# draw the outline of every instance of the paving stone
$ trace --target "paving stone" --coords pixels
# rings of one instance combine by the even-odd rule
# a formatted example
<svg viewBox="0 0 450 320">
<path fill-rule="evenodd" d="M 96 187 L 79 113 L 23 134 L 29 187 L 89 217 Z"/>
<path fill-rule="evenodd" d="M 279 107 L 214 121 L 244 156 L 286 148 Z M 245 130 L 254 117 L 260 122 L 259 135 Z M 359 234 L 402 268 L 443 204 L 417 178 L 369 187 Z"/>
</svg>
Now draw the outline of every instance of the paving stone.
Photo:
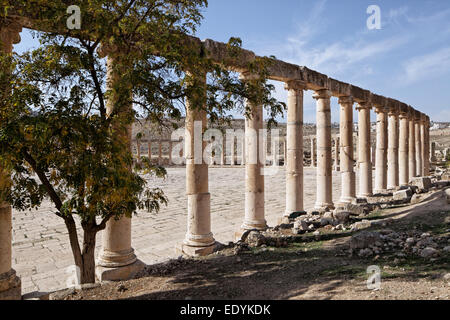
<svg viewBox="0 0 450 320">
<path fill-rule="evenodd" d="M 13 212 L 13 266 L 23 281 L 22 294 L 39 290 L 44 292 L 65 288 L 66 272 L 67 267 L 73 265 L 73 260 L 67 232 L 64 223 L 52 213 L 54 211 L 50 202 L 45 202 L 37 211 Z M 186 231 L 187 209 L 187 198 L 185 194 L 185 168 L 167 168 L 168 176 L 166 180 L 151 178 L 150 182 L 153 187 L 162 187 L 169 199 L 168 207 L 163 206 L 158 214 L 150 213 L 143 211 L 134 216 L 132 222 L 132 244 L 140 260 L 148 264 L 162 262 L 170 258 L 176 258 L 175 246 L 183 241 Z M 209 170 L 209 184 L 211 196 L 211 215 L 212 231 L 216 240 L 225 243 L 233 240 L 235 231 L 240 227 L 244 216 L 245 178 L 245 170 L 242 166 L 231 168 L 213 168 Z M 266 218 L 269 225 L 274 226 L 285 209 L 285 171 L 282 167 L 275 176 L 265 176 L 265 190 Z M 304 168 L 305 184 L 315 190 L 315 168 Z M 315 202 L 315 192 L 306 189 L 304 203 L 306 211 L 311 211 Z M 333 200 L 338 201 L 340 194 L 340 182 L 339 173 L 333 173 Z M 101 244 L 101 232 L 97 237 L 96 253 L 98 254 Z M 82 233 L 80 228 L 78 232 L 81 240 Z"/>
</svg>

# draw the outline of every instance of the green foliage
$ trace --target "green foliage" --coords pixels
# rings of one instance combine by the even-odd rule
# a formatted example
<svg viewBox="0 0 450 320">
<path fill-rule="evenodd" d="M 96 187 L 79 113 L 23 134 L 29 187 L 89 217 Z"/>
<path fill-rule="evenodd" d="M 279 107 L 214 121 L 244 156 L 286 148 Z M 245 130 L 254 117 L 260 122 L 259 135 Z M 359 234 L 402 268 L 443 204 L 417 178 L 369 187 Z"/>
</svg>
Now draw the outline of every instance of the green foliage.
<svg viewBox="0 0 450 320">
<path fill-rule="evenodd" d="M 241 82 L 236 74 L 210 61 L 187 34 L 194 34 L 202 18 L 201 11 L 208 3 L 204 0 L 132 0 L 124 1 L 100 0 L 78 1 L 42 0 L 0 0 L 3 9 L 0 13 L 0 25 L 10 13 L 30 18 L 34 28 L 51 32 L 35 32 L 34 36 L 40 40 L 40 48 L 17 55 L 0 55 L 0 166 L 13 173 L 10 181 L 6 179 L 0 187 L 0 195 L 19 210 L 37 208 L 45 198 L 50 198 L 57 210 L 56 214 L 66 220 L 66 224 L 73 225 L 72 215 L 79 215 L 84 231 L 96 232 L 104 228 L 108 219 L 131 215 L 139 209 L 156 211 L 167 201 L 161 189 L 149 187 L 140 172 L 162 177 L 166 174 L 164 168 L 154 167 L 142 159 L 135 167 L 130 150 L 130 127 L 137 117 L 162 125 L 167 118 L 179 120 L 185 113 L 185 97 L 191 97 L 191 107 L 205 110 L 212 122 L 228 122 L 230 110 L 240 110 L 249 117 L 249 108 L 244 104 L 245 98 L 269 110 L 271 124 L 286 106 L 271 97 L 272 86 L 266 83 L 266 69 L 270 62 L 270 58 L 259 58 L 248 66 L 249 72 L 258 76 L 253 81 Z M 81 30 L 70 30 L 66 27 L 67 7 L 74 4 L 79 5 L 82 15 Z M 231 38 L 228 48 L 237 52 L 241 45 L 241 39 Z M 199 75 L 208 75 L 206 84 L 199 82 Z"/>
</svg>

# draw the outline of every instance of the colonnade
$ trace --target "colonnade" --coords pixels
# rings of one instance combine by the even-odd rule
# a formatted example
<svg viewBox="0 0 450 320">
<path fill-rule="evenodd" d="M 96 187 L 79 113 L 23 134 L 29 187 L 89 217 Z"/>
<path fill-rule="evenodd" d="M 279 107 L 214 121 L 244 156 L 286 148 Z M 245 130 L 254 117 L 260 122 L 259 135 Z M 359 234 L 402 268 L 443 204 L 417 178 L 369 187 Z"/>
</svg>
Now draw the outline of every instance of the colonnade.
<svg viewBox="0 0 450 320">
<path fill-rule="evenodd" d="M 173 144 L 181 141 L 177 141 L 166 139 L 159 139 L 157 140 L 148 140 L 147 143 L 148 146 L 147 157 L 151 162 L 155 157 L 155 156 L 152 152 L 152 146 L 157 143 L 158 151 L 156 155 L 156 163 L 160 165 L 164 164 L 166 158 L 169 165 L 172 163 Z M 137 159 L 141 159 L 142 145 L 141 140 L 136 140 L 136 155 Z M 168 152 L 165 156 L 163 153 L 163 144 L 167 144 L 168 148 Z"/>
<path fill-rule="evenodd" d="M 288 93 L 287 107 L 286 166 L 286 210 L 279 215 L 290 216 L 304 210 L 303 193 L 303 95 L 306 90 L 313 90 L 316 102 L 317 142 L 313 142 L 312 159 L 317 161 L 316 178 L 316 195 L 315 210 L 329 210 L 338 204 L 353 202 L 356 198 L 355 161 L 359 164 L 359 188 L 358 197 L 367 197 L 373 195 L 372 172 L 370 111 L 374 110 L 377 115 L 377 132 L 375 174 L 375 192 L 382 192 L 408 183 L 413 176 L 429 175 L 429 118 L 413 108 L 393 99 L 382 97 L 352 85 L 337 81 L 310 69 L 275 60 L 268 70 L 270 79 L 285 82 Z M 203 90 L 194 90 L 196 96 L 189 96 L 186 100 L 185 140 L 186 188 L 188 205 L 186 237 L 178 249 L 189 256 L 210 254 L 215 248 L 215 240 L 211 228 L 211 196 L 208 183 L 208 164 L 202 159 L 206 144 L 201 135 L 207 128 L 207 115 L 202 107 L 206 104 L 206 74 L 193 73 L 195 84 Z M 263 126 L 263 106 L 246 101 L 252 117 L 245 119 L 245 144 L 241 155 L 246 160 L 240 162 L 245 166 L 245 206 L 242 225 L 237 234 L 254 229 L 262 230 L 266 228 L 264 193 L 264 173 L 265 161 L 261 161 L 262 140 L 257 138 Z M 131 218 L 124 217 L 119 220 L 110 219 L 103 233 L 102 248 L 97 264 L 97 277 L 102 280 L 117 280 L 129 278 L 142 267 L 131 246 Z M 0 296 L 20 291 L 20 283 L 11 267 L 11 207 L 3 203 L 0 209 Z M 339 163 L 341 179 L 341 195 L 337 204 L 332 201 L 332 145 L 330 105 L 332 97 L 337 97 L 340 105 Z M 208 40 L 203 42 L 197 41 L 214 60 L 214 53 L 218 52 L 220 63 L 228 63 L 241 73 L 243 81 L 251 82 L 256 80 L 256 76 L 245 69 L 246 61 L 256 58 L 254 54 L 242 48 L 244 58 L 235 60 L 223 58 L 227 45 Z M 0 26 L 2 50 L 11 53 L 12 44 L 18 42 L 20 26 Z M 353 107 L 354 103 L 358 112 L 358 159 L 355 160 L 353 147 Z M 120 81 L 120 72 L 110 67 L 119 56 L 110 55 L 108 59 L 108 86 L 114 81 Z M 124 138 L 129 140 L 131 153 L 131 126 Z"/>
</svg>

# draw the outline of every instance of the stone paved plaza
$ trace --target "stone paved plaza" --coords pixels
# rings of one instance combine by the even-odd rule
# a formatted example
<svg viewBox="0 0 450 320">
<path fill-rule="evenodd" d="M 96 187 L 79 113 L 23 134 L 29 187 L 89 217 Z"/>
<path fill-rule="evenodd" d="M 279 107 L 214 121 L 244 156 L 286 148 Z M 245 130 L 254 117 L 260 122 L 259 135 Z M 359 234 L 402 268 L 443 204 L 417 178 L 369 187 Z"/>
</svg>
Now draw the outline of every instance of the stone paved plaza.
<svg viewBox="0 0 450 320">
<path fill-rule="evenodd" d="M 73 260 L 65 225 L 63 220 L 52 214 L 52 205 L 48 202 L 37 211 L 13 212 L 13 267 L 21 278 L 23 295 L 37 290 L 43 292 L 65 288 Z M 148 264 L 160 262 L 177 256 L 174 247 L 183 241 L 186 231 L 187 209 L 187 198 L 185 194 L 185 168 L 169 168 L 166 180 L 151 178 L 154 186 L 162 187 L 169 199 L 169 204 L 157 214 L 141 212 L 133 218 L 132 231 L 132 243 L 138 258 Z M 234 233 L 242 223 L 244 215 L 244 195 L 245 171 L 244 167 L 225 167 L 221 168 L 209 168 L 209 184 L 211 199 L 212 230 L 216 240 L 225 243 L 233 240 Z M 282 166 L 275 176 L 266 176 L 265 189 L 266 216 L 269 226 L 274 226 L 285 209 L 285 172 Z M 316 188 L 314 168 L 304 168 L 305 209 L 310 210 L 314 205 Z M 340 178 L 338 172 L 333 172 L 333 199 L 337 200 L 340 193 Z M 97 255 L 101 245 L 101 234 L 97 235 Z"/>
</svg>

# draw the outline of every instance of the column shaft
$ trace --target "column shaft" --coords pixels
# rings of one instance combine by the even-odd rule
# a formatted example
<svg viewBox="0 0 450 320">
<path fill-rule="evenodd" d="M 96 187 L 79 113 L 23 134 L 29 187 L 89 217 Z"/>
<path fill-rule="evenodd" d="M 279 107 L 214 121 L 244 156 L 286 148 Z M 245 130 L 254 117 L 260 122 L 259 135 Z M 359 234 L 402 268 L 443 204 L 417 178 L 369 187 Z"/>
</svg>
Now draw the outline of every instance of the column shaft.
<svg viewBox="0 0 450 320">
<path fill-rule="evenodd" d="M 144 264 L 138 260 L 131 245 L 131 217 L 123 216 L 117 220 L 112 218 L 107 223 L 105 230 L 102 231 L 102 248 L 97 261 L 96 274 L 98 279 L 102 280 L 124 280 L 129 278 L 144 267 Z M 122 69 L 127 67 L 120 57 L 120 53 L 117 55 L 109 55 L 107 59 L 107 88 L 113 88 L 116 82 L 121 81 Z M 124 128 L 120 124 L 116 129 L 123 142 L 126 141 L 127 149 L 131 154 L 132 132 L 132 126 L 131 124 Z M 112 96 L 107 102 L 107 114 L 110 115 L 114 110 L 118 97 Z M 129 109 L 124 112 L 129 112 L 132 107 L 131 99 L 130 100 Z M 131 89 L 129 86 L 128 90 L 131 97 Z"/>
<path fill-rule="evenodd" d="M 0 199 L 0 300 L 21 300 L 21 282 L 20 278 L 16 276 L 16 272 L 12 267 L 12 210 L 9 204 Z M 20 43 L 20 38 L 21 26 L 17 24 L 3 25 L 0 22 L 0 52 L 7 54 L 12 54 L 13 44 Z M 0 167 L 0 176 L 1 182 L 5 185 L 10 178 L 9 172 Z M 0 83 L 0 89 L 5 96 L 9 95 L 11 89 L 8 83 Z M 7 74 L 12 70 L 2 70 Z"/>
<path fill-rule="evenodd" d="M 421 115 L 420 128 L 420 154 L 420 160 L 421 164 L 420 169 L 420 176 L 425 176 L 425 161 L 426 141 L 425 124 L 425 120 L 424 115 Z"/>
<path fill-rule="evenodd" d="M 335 154 L 334 159 L 334 165 L 335 171 L 340 171 L 340 160 L 339 156 L 340 152 L 340 138 L 338 137 L 336 137 L 334 141 L 335 141 L 335 145 L 334 154 Z"/>
<path fill-rule="evenodd" d="M 399 186 L 399 173 L 398 152 L 399 138 L 398 136 L 399 132 L 398 128 L 399 124 L 398 119 L 398 108 L 394 108 L 389 111 L 388 118 L 388 189 L 393 189 Z"/>
<path fill-rule="evenodd" d="M 334 207 L 332 199 L 332 159 L 331 136 L 331 117 L 330 102 L 331 92 L 327 90 L 320 90 L 315 92 L 313 97 L 317 100 L 316 105 L 316 115 L 317 131 L 316 135 L 317 139 L 317 160 L 316 183 L 316 198 L 315 209 L 322 210 Z"/>
<path fill-rule="evenodd" d="M 186 102 L 186 115 L 185 126 L 186 134 L 185 141 L 186 163 L 186 190 L 188 201 L 187 233 L 182 246 L 182 252 L 190 256 L 194 256 L 210 254 L 214 249 L 215 242 L 211 229 L 210 202 L 210 198 L 208 178 L 208 164 L 204 162 L 203 155 L 206 143 L 203 139 L 203 133 L 207 127 L 207 115 L 205 110 L 206 96 L 206 75 L 202 74 L 193 76 L 191 85 L 201 87 L 203 90 L 197 90 L 193 96 L 187 97 Z"/>
<path fill-rule="evenodd" d="M 341 196 L 339 202 L 342 203 L 348 203 L 353 201 L 356 197 L 356 188 L 354 166 L 355 161 L 354 158 L 353 129 L 353 101 L 351 97 L 342 97 L 339 99 L 340 109 L 340 158 L 341 180 Z"/>
<path fill-rule="evenodd" d="M 357 108 L 358 112 L 358 122 L 359 136 L 358 151 L 359 173 L 359 196 L 363 197 L 372 196 L 372 174 L 371 151 L 370 126 L 370 111 L 371 107 L 370 103 L 360 103 Z"/>
<path fill-rule="evenodd" d="M 150 162 L 152 158 L 152 144 L 150 140 L 148 143 L 148 158 Z"/>
<path fill-rule="evenodd" d="M 163 164 L 162 151 L 162 141 L 159 141 L 158 146 L 158 164 L 161 165 Z"/>
<path fill-rule="evenodd" d="M 377 117 L 376 138 L 376 148 L 375 171 L 375 193 L 381 193 L 387 189 L 387 152 L 388 146 L 387 123 L 387 113 L 384 107 L 376 108 Z"/>
<path fill-rule="evenodd" d="M 139 163 L 141 156 L 141 144 L 139 140 L 138 139 L 136 143 L 137 153 L 137 157 Z"/>
<path fill-rule="evenodd" d="M 400 119 L 399 142 L 399 183 L 401 186 L 408 185 L 409 181 L 409 138 L 409 113 L 405 112 L 400 114 Z"/>
<path fill-rule="evenodd" d="M 256 105 L 250 101 L 247 101 L 247 108 L 250 110 L 251 118 L 245 118 L 245 144 L 243 148 L 245 151 L 245 169 L 246 175 L 245 198 L 245 216 L 243 224 L 241 228 L 244 230 L 255 229 L 267 229 L 267 224 L 265 219 L 264 196 L 264 176 L 261 172 L 264 166 L 264 159 L 263 142 L 260 138 L 260 132 L 263 128 L 263 111 L 262 106 Z M 249 79 L 244 76 L 244 81 L 252 81 Z"/>
<path fill-rule="evenodd" d="M 311 167 L 316 167 L 317 157 L 316 158 L 317 153 L 317 149 L 316 138 L 311 138 Z"/>
<path fill-rule="evenodd" d="M 416 169 L 416 176 L 420 177 L 422 174 L 423 165 L 422 160 L 422 139 L 420 127 L 421 127 L 421 123 L 420 116 L 416 116 L 415 127 L 415 139 L 416 147 L 415 145 L 416 151 L 415 149 Z"/>
<path fill-rule="evenodd" d="M 286 206 L 285 217 L 303 210 L 303 136 L 303 90 L 306 89 L 303 82 L 294 81 L 286 83 L 286 88 L 288 92 L 287 129 L 286 143 L 287 147 L 287 155 L 284 151 L 285 157 L 284 159 L 286 167 Z"/>
<path fill-rule="evenodd" d="M 425 149 L 423 153 L 424 161 L 424 176 L 429 176 L 430 174 L 430 137 L 429 132 L 430 128 L 429 119 L 430 118 L 426 117 L 425 126 L 425 139 L 424 137 L 425 143 Z"/>
<path fill-rule="evenodd" d="M 414 177 L 416 176 L 416 156 L 415 152 L 416 142 L 415 127 L 414 114 L 413 112 L 409 120 L 409 145 L 408 143 L 409 151 L 408 155 L 409 159 L 409 181 Z"/>
</svg>

